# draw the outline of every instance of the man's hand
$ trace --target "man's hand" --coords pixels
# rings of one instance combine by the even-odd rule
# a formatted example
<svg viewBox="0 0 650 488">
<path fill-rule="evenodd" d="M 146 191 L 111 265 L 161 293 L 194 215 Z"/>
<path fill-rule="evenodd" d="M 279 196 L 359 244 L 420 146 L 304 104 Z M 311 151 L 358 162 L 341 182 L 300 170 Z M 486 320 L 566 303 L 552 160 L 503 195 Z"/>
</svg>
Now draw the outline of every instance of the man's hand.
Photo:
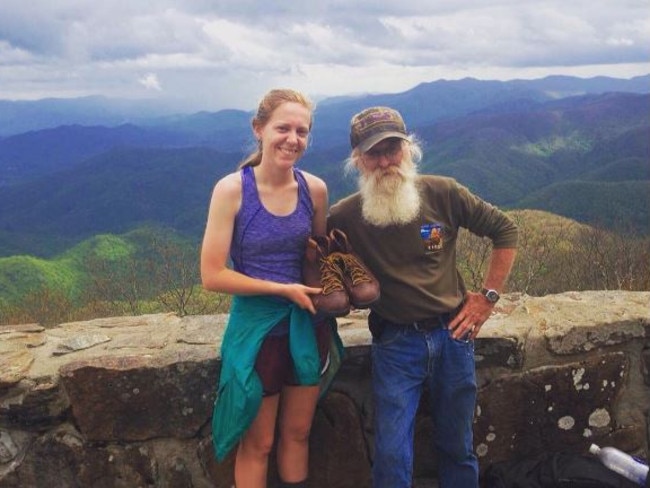
<svg viewBox="0 0 650 488">
<path fill-rule="evenodd" d="M 449 324 L 449 328 L 452 332 L 452 338 L 459 340 L 474 340 L 478 334 L 482 326 L 490 316 L 495 305 L 488 301 L 481 293 L 471 292 L 467 292 L 463 306 L 456 316 Z"/>
</svg>

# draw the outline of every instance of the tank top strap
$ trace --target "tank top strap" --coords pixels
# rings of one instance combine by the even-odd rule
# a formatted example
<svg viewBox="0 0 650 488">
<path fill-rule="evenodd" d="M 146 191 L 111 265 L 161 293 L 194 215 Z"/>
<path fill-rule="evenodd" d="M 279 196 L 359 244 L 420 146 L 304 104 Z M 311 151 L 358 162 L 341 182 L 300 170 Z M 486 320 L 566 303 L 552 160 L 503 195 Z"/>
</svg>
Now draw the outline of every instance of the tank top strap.
<svg viewBox="0 0 650 488">
<path fill-rule="evenodd" d="M 242 201 L 248 204 L 252 204 L 256 207 L 261 204 L 254 175 L 253 166 L 247 166 L 241 169 L 242 189 Z"/>
<path fill-rule="evenodd" d="M 313 215 L 313 202 L 311 196 L 309 187 L 303 172 L 295 168 L 293 168 L 294 176 L 298 184 L 299 189 L 298 193 L 299 197 L 299 205 L 303 205 L 307 208 L 311 215 Z"/>
<path fill-rule="evenodd" d="M 252 166 L 247 166 L 241 169 L 242 191 L 242 195 L 241 206 L 236 217 L 236 225 L 239 230 L 235 232 L 234 241 L 239 246 L 246 233 L 246 230 L 255 217 L 263 208 L 258 192 L 253 170 Z M 239 256 L 241 252 L 237 251 L 233 254 Z"/>
</svg>

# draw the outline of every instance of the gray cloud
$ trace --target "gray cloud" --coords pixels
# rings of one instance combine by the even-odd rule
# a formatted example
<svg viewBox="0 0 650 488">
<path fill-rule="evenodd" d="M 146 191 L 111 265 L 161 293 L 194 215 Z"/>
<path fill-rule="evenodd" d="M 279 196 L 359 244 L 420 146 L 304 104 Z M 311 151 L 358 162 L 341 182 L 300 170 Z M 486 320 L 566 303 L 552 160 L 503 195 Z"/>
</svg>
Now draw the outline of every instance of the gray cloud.
<svg viewBox="0 0 650 488">
<path fill-rule="evenodd" d="M 544 76 L 548 74 L 603 75 L 627 77 L 650 72 L 650 11 L 645 0 L 577 0 L 570 2 L 555 0 L 509 0 L 486 2 L 479 0 L 417 0 L 409 2 L 326 0 L 316 2 L 232 0 L 106 0 L 94 3 L 81 0 L 33 1 L 3 0 L 0 6 L 0 98 L 38 98 L 46 96 L 75 96 L 99 93 L 110 96 L 133 97 L 153 96 L 187 101 L 197 108 L 250 107 L 271 86 L 295 86 L 315 96 L 405 90 L 420 82 L 471 76 L 488 80 Z"/>
</svg>

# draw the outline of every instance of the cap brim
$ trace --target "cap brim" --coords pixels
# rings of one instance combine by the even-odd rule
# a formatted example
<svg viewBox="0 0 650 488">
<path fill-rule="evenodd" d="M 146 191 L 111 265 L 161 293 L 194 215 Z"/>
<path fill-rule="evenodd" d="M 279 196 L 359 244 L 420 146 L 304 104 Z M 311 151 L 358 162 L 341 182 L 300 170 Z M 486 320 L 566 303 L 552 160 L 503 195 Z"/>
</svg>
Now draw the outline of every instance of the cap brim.
<svg viewBox="0 0 650 488">
<path fill-rule="evenodd" d="M 409 140 L 408 136 L 401 132 L 395 132 L 382 132 L 374 135 L 362 142 L 357 147 L 360 151 L 364 153 L 373 147 L 373 146 L 382 141 L 389 138 L 397 138 L 405 140 Z"/>
</svg>

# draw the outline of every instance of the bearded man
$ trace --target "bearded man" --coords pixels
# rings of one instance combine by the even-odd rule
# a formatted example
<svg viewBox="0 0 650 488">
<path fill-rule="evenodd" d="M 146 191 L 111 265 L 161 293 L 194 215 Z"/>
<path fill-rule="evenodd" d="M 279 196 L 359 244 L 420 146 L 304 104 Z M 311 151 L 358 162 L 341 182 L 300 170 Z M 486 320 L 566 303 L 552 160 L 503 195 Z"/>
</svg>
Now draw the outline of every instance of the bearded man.
<svg viewBox="0 0 650 488">
<path fill-rule="evenodd" d="M 379 281 L 381 288 L 380 299 L 372 305 L 368 320 L 372 338 L 372 376 L 375 446 L 372 472 L 374 488 L 410 488 L 412 483 L 414 429 L 416 412 L 423 392 L 427 392 L 434 425 L 433 446 L 437 455 L 437 471 L 440 488 L 478 488 L 478 462 L 473 450 L 472 426 L 477 392 L 474 357 L 474 341 L 498 300 L 514 262 L 518 235 L 517 227 L 503 212 L 480 198 L 451 178 L 418 174 L 417 165 L 422 157 L 422 150 L 413 136 L 408 134 L 402 116 L 389 107 L 373 107 L 356 114 L 351 121 L 350 137 L 352 149 L 346 169 L 359 171 L 359 192 L 342 199 L 330 208 L 328 228 L 338 228 L 347 234 L 350 244 Z M 482 289 L 473 291 L 466 288 L 456 264 L 456 245 L 460 227 L 492 240 L 491 259 Z"/>
</svg>

